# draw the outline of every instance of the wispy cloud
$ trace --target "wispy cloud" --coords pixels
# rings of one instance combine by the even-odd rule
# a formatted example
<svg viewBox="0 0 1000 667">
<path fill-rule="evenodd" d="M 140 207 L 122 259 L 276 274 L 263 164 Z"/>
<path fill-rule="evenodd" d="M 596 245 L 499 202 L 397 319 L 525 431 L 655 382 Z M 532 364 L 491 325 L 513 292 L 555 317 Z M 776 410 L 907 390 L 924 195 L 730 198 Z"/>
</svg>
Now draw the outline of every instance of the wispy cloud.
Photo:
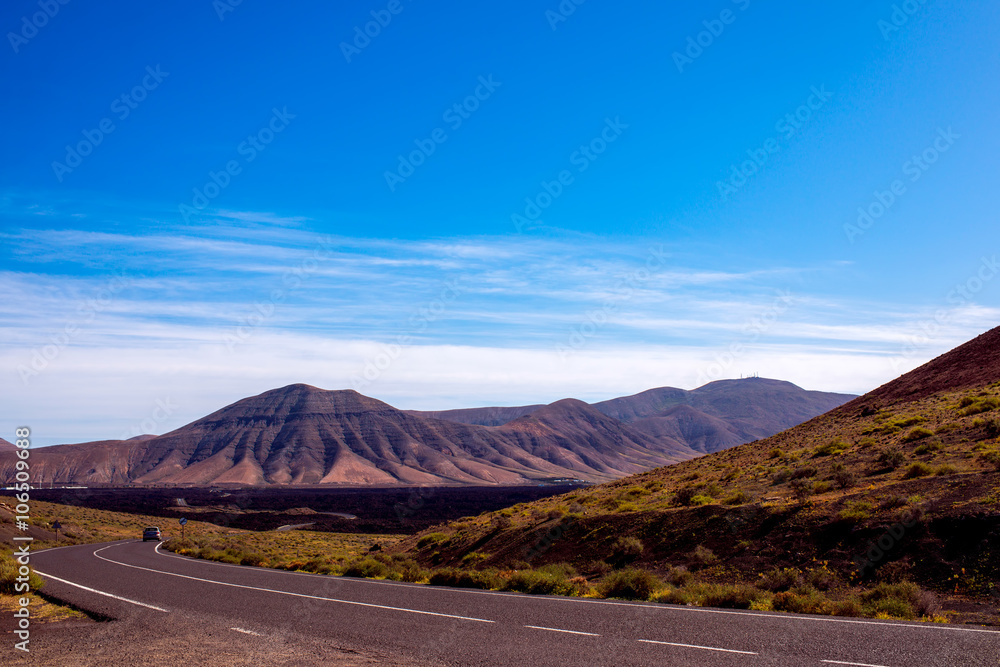
<svg viewBox="0 0 1000 667">
<path fill-rule="evenodd" d="M 320 235 L 308 230 L 305 219 L 255 212 L 224 212 L 214 225 L 165 233 L 156 229 L 98 233 L 78 226 L 57 210 L 58 226 L 10 226 L 1 235 L 6 268 L 0 275 L 0 364 L 9 371 L 0 393 L 7 411 L 0 429 L 29 418 L 52 427 L 46 442 L 107 438 L 142 419 L 156 400 L 168 398 L 181 406 L 159 430 L 175 427 L 243 396 L 295 381 L 346 389 L 366 363 L 402 339 L 406 344 L 365 392 L 406 408 L 439 408 L 474 404 L 549 401 L 568 396 L 597 399 L 663 385 L 695 387 L 708 365 L 736 341 L 746 349 L 725 373 L 755 372 L 792 381 L 809 388 L 861 392 L 892 378 L 898 370 L 872 360 L 892 356 L 926 312 L 896 304 L 846 302 L 802 290 L 803 275 L 846 268 L 784 266 L 763 270 L 742 270 L 674 258 L 668 245 L 582 236 L 452 238 L 414 242 Z M 950 311 L 947 327 L 906 362 L 913 365 L 993 325 L 1000 311 L 969 303 Z M 558 348 L 597 313 L 603 317 L 568 359 Z M 767 327 L 755 324 L 784 293 L 793 295 Z M 646 263 L 651 252 L 660 257 L 655 265 Z"/>
</svg>

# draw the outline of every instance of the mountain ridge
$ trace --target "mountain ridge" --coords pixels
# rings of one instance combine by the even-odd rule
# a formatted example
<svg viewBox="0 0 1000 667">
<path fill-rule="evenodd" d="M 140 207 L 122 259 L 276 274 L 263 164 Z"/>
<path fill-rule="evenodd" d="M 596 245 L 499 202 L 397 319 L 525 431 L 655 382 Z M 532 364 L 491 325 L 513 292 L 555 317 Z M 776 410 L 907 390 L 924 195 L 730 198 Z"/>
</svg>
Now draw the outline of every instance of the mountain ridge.
<svg viewBox="0 0 1000 667">
<path fill-rule="evenodd" d="M 470 424 L 397 408 L 352 390 L 324 390 L 301 382 L 244 398 L 164 435 L 49 447 L 34 452 L 33 475 L 41 483 L 221 485 L 304 485 L 349 484 L 367 485 L 530 484 L 553 478 L 578 478 L 591 482 L 603 482 L 695 457 L 717 448 L 738 444 L 759 431 L 739 423 L 748 415 L 736 414 L 736 426 L 690 407 L 664 415 L 650 413 L 648 406 L 633 405 L 627 417 L 644 416 L 630 424 L 589 403 L 567 398 L 533 409 L 517 408 L 501 414 L 526 413 L 497 425 Z M 10 477 L 13 459 L 7 454 L 0 455 L 0 476 Z M 743 392 L 738 385 L 724 385 L 726 400 L 738 404 L 731 394 Z M 789 383 L 779 383 L 785 393 L 809 394 Z M 500 413 L 488 408 L 478 416 L 496 419 Z M 696 393 L 670 389 L 664 392 L 697 397 Z M 842 395 L 822 394 L 829 400 L 841 401 Z M 825 402 L 813 408 L 814 413 L 826 408 Z M 632 396 L 617 401 L 636 402 Z"/>
</svg>

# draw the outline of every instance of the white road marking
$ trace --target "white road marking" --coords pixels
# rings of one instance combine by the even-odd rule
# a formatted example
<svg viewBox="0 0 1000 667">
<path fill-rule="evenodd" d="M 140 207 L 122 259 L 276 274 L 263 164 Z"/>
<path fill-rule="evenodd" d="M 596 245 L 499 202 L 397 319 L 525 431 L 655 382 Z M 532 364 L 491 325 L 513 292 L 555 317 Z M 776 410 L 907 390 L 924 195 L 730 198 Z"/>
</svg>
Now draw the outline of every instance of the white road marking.
<svg viewBox="0 0 1000 667">
<path fill-rule="evenodd" d="M 639 642 L 680 647 L 717 651 L 722 652 L 752 655 L 758 655 L 757 653 L 753 652 L 729 649 L 714 647 L 703 646 L 659 641 L 639 639 Z"/>
<path fill-rule="evenodd" d="M 845 665 L 857 667 L 887 667 L 883 665 L 876 665 L 864 663 L 849 662 L 829 660 L 822 660 L 819 662 L 830 664 Z"/>
<path fill-rule="evenodd" d="M 565 633 L 579 635 L 598 637 L 600 636 L 599 634 L 586 632 L 576 631 L 561 629 L 545 627 L 541 626 L 526 625 L 523 627 L 534 629 Z"/>
<path fill-rule="evenodd" d="M 255 636 L 263 636 L 262 634 L 257 632 L 237 627 L 231 627 L 230 629 L 238 632 L 247 634 Z"/>
<path fill-rule="evenodd" d="M 527 600 L 615 606 L 624 606 L 632 608 L 657 609 L 667 612 L 709 613 L 710 614 L 748 616 L 760 619 L 788 620 L 895 627 L 901 628 L 994 634 L 1000 635 L 1000 631 L 981 628 L 958 627 L 937 623 L 927 623 L 921 624 L 897 622 L 888 622 L 838 617 L 804 616 L 779 612 L 761 612 L 737 611 L 654 603 L 650 604 L 635 603 L 553 596 L 518 594 L 495 591 L 487 591 L 418 584 L 411 584 L 381 580 L 335 577 L 347 584 L 370 585 L 400 587 L 415 589 L 421 588 L 467 595 L 484 595 L 506 597 Z M 215 566 L 247 569 L 248 566 L 234 565 L 165 553 L 156 549 L 158 555 Z M 329 576 L 302 572 L 291 572 L 269 568 L 256 568 L 257 571 L 286 575 L 329 578 Z"/>
<path fill-rule="evenodd" d="M 144 603 L 98 590 L 59 578 L 36 569 L 35 568 L 34 572 L 44 577 L 97 594 L 112 598 L 121 601 L 144 607 L 162 612 L 169 613 L 167 609 Z"/>
<path fill-rule="evenodd" d="M 487 623 L 495 623 L 495 621 L 471 617 L 382 605 L 303 594 L 273 589 L 229 583 L 152 569 L 128 564 L 112 560 L 99 555 L 100 552 L 118 545 L 110 545 L 92 552 L 94 556 L 109 563 L 140 570 L 223 586 L 280 594 L 295 597 L 319 600 L 351 605 L 432 616 Z"/>
</svg>

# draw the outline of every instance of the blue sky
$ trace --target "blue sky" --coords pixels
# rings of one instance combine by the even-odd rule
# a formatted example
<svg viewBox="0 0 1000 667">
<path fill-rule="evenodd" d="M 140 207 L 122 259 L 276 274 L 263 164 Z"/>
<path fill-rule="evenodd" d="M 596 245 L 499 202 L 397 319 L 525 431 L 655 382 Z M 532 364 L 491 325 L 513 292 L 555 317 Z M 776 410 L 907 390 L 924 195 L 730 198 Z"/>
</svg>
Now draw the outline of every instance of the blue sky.
<svg viewBox="0 0 1000 667">
<path fill-rule="evenodd" d="M 4 371 L 0 438 L 28 423 L 40 445 L 168 431 L 241 397 L 293 382 L 358 390 L 407 409 L 550 401 L 566 396 L 597 400 L 662 385 L 686 387 L 754 371 L 815 389 L 864 392 L 997 324 L 1000 307 L 996 282 L 1000 84 L 997 80 L 1000 14 L 994 3 L 888 2 L 784 5 L 748 0 L 689 3 L 525 2 L 301 2 L 287 7 L 257 2 L 99 3 L 14 1 L 2 9 L 5 148 L 0 167 L 0 362 Z"/>
</svg>

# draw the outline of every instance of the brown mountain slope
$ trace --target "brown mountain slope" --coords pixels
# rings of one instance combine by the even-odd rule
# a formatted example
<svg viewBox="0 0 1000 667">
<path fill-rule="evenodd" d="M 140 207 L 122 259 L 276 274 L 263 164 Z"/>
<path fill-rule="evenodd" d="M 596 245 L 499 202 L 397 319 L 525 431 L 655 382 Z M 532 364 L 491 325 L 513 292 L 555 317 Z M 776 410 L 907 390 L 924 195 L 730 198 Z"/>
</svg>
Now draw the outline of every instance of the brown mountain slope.
<svg viewBox="0 0 1000 667">
<path fill-rule="evenodd" d="M 856 400 L 769 438 L 607 483 L 429 530 L 442 536 L 433 546 L 436 564 L 459 565 L 470 550 L 490 556 L 480 560 L 481 567 L 508 567 L 570 561 L 586 576 L 596 578 L 626 558 L 661 575 L 680 565 L 699 570 L 698 578 L 712 582 L 752 584 L 773 568 L 793 568 L 783 575 L 799 587 L 780 603 L 805 610 L 812 584 L 803 583 L 808 572 L 825 586 L 842 592 L 857 586 L 908 579 L 942 594 L 1000 604 L 1000 367 L 997 358 L 998 328 Z M 407 543 L 410 553 L 425 562 L 431 551 L 418 545 L 419 536 Z"/>
<path fill-rule="evenodd" d="M 13 452 L 17 449 L 14 444 L 0 437 L 0 452 Z"/>
<path fill-rule="evenodd" d="M 839 406 L 856 397 L 852 395 L 804 390 L 789 382 L 756 378 L 717 381 L 691 391 L 668 387 L 658 388 L 593 404 L 597 410 L 673 447 L 684 446 L 700 453 L 709 453 L 772 435 Z M 410 411 L 410 414 L 428 416 L 462 423 L 498 426 L 530 414 L 543 406 L 516 406 L 461 409 L 433 412 Z"/>
<path fill-rule="evenodd" d="M 142 447 L 128 441 L 111 440 L 87 443 L 46 447 L 31 450 L 30 459 L 31 480 L 33 484 L 50 483 L 107 484 L 128 484 L 131 480 L 130 471 L 142 455 Z M 14 480 L 16 456 L 12 453 L 0 453 L 0 480 Z"/>
<path fill-rule="evenodd" d="M 534 454 L 573 470 L 591 468 L 614 474 L 638 472 L 649 469 L 653 460 L 666 457 L 676 461 L 690 458 L 698 454 L 681 441 L 671 438 L 653 438 L 630 428 L 581 401 L 573 399 L 563 399 L 499 427 L 498 432 L 515 435 L 523 447 Z"/>
<path fill-rule="evenodd" d="M 1000 327 L 997 327 L 937 358 L 857 399 L 856 403 L 863 403 L 878 406 L 917 400 L 935 393 L 987 385 L 1000 379 Z"/>
<path fill-rule="evenodd" d="M 526 415 L 545 406 L 539 404 L 526 406 L 469 408 L 437 411 L 422 411 L 406 410 L 408 414 L 473 425 L 492 426 L 499 426 Z"/>
<path fill-rule="evenodd" d="M 852 395 L 804 390 L 789 382 L 759 378 L 749 378 L 740 380 L 719 380 L 690 391 L 671 388 L 660 388 L 595 404 L 597 409 L 651 435 L 671 433 L 680 434 L 683 442 L 700 452 L 709 453 L 775 434 L 837 407 L 854 398 Z M 687 406 L 685 410 L 675 410 L 679 406 Z M 688 439 L 683 433 L 689 433 L 692 439 Z"/>
<path fill-rule="evenodd" d="M 695 456 L 689 448 L 651 439 L 575 400 L 544 407 L 541 418 L 496 428 L 469 425 L 411 415 L 353 391 L 326 391 L 300 384 L 270 391 L 238 402 L 163 436 L 150 439 L 59 446 L 40 450 L 32 471 L 35 482 L 215 484 L 517 484 L 544 478 L 571 477 L 602 481 Z M 0 479 L 13 473 L 13 457 L 0 455 Z"/>
</svg>

